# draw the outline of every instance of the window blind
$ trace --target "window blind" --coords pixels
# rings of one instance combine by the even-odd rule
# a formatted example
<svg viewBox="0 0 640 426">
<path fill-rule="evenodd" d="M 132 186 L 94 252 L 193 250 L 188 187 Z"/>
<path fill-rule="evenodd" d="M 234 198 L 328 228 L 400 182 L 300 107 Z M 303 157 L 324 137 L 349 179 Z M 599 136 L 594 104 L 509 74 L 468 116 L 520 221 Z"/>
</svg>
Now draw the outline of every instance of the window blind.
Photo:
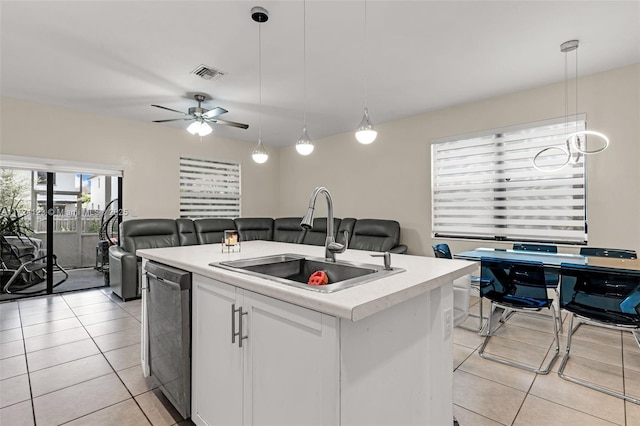
<svg viewBox="0 0 640 426">
<path fill-rule="evenodd" d="M 583 115 L 573 121 L 568 122 L 564 119 L 551 120 L 463 137 L 434 140 L 432 146 L 432 230 L 434 237 L 442 237 L 574 243 L 585 243 L 587 239 L 585 165 L 583 156 L 573 156 L 572 161 L 560 170 L 551 172 L 538 170 L 533 165 L 533 157 L 544 148 L 561 147 L 566 149 L 567 134 L 586 129 Z M 543 161 L 562 164 L 566 158 L 560 150 L 554 149 L 546 153 Z"/>
<path fill-rule="evenodd" d="M 240 164 L 238 163 L 199 158 L 192 156 L 180 156 L 180 217 L 187 218 L 236 218 L 240 216 Z"/>
</svg>

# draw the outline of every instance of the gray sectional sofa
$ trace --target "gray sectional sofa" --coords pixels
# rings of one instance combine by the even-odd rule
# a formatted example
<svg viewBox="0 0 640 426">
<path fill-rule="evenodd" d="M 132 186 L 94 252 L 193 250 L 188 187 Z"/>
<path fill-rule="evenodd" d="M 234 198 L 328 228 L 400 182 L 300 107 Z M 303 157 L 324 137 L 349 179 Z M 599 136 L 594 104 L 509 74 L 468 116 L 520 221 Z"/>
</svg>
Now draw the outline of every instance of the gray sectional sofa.
<svg viewBox="0 0 640 426">
<path fill-rule="evenodd" d="M 327 218 L 315 218 L 311 229 L 307 230 L 300 227 L 301 217 L 272 218 L 260 217 L 254 218 L 220 219 L 136 219 L 123 222 L 120 229 L 120 246 L 111 246 L 109 250 L 109 279 L 113 292 L 125 301 L 140 297 L 141 261 L 134 253 L 139 249 L 170 247 L 203 244 L 221 243 L 225 230 L 238 230 L 239 241 L 264 240 L 311 245 L 324 246 L 327 232 Z M 337 242 L 345 244 L 344 231 L 349 234 L 348 249 L 398 253 L 406 253 L 408 247 L 400 244 L 400 224 L 394 220 L 345 218 L 334 220 L 334 236 Z"/>
</svg>

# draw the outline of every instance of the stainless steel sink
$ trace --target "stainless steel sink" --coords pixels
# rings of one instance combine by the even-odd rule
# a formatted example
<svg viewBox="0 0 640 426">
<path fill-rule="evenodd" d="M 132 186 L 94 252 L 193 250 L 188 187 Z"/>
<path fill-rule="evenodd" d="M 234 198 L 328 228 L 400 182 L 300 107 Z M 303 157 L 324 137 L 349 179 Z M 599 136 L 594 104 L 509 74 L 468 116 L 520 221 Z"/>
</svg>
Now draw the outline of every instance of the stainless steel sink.
<svg viewBox="0 0 640 426">
<path fill-rule="evenodd" d="M 210 263 L 211 266 L 243 273 L 250 275 L 268 279 L 284 284 L 318 292 L 329 293 L 376 280 L 404 271 L 404 269 L 396 268 L 385 270 L 383 266 L 342 261 L 331 262 L 321 258 L 307 257 L 294 254 L 280 254 L 269 256 L 232 261 L 216 262 Z M 316 271 L 324 271 L 329 279 L 329 284 L 317 286 L 307 284 L 309 277 Z"/>
</svg>

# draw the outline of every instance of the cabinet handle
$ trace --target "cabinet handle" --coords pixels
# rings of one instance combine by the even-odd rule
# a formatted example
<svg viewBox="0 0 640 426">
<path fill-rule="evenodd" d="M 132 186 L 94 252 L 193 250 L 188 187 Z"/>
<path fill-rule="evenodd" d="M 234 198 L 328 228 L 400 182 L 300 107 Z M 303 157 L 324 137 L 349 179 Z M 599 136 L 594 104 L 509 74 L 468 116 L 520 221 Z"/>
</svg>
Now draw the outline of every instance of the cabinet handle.
<svg viewBox="0 0 640 426">
<path fill-rule="evenodd" d="M 248 312 L 243 312 L 242 307 L 240 307 L 239 310 L 239 331 L 237 335 L 238 335 L 239 339 L 239 346 L 241 349 L 243 340 L 248 338 L 248 334 L 244 335 L 242 335 L 243 329 L 243 317 L 244 315 L 248 315 Z"/>
<path fill-rule="evenodd" d="M 231 308 L 232 310 L 231 315 L 232 313 L 232 320 L 231 324 L 232 330 L 231 336 L 232 334 L 232 343 L 235 343 L 235 338 L 236 336 L 240 336 L 240 332 L 236 333 L 235 320 L 235 313 L 237 312 L 241 312 L 241 308 L 237 309 L 235 309 L 235 304 L 232 304 Z M 240 328 L 242 325 L 240 321 L 240 323 Z"/>
</svg>

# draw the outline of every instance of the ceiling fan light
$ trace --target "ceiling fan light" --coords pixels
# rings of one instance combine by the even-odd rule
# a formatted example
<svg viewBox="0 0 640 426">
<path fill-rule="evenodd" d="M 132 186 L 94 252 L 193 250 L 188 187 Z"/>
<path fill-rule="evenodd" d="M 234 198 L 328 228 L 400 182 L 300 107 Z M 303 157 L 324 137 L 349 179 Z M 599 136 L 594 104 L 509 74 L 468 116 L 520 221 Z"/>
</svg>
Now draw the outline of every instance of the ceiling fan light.
<svg viewBox="0 0 640 426">
<path fill-rule="evenodd" d="M 364 144 L 369 144 L 375 141 L 377 136 L 377 132 L 374 127 L 370 120 L 368 112 L 368 108 L 365 108 L 364 114 L 362 120 L 357 129 L 355 135 L 359 143 Z"/>
<path fill-rule="evenodd" d="M 296 144 L 296 149 L 299 154 L 305 156 L 310 154 L 314 151 L 314 146 L 308 134 L 306 126 L 303 126 L 303 130 L 302 134 L 300 138 Z"/>
<path fill-rule="evenodd" d="M 193 135 L 199 134 L 201 130 L 202 123 L 199 121 L 194 121 L 194 122 L 190 124 L 187 128 L 187 131 Z"/>
<path fill-rule="evenodd" d="M 258 144 L 254 150 L 252 152 L 252 157 L 253 161 L 259 164 L 263 164 L 267 161 L 269 156 L 260 139 L 259 138 Z"/>
<path fill-rule="evenodd" d="M 199 130 L 199 134 L 201 137 L 204 136 L 209 135 L 212 131 L 212 127 L 208 124 L 206 122 L 202 122 Z"/>
</svg>

